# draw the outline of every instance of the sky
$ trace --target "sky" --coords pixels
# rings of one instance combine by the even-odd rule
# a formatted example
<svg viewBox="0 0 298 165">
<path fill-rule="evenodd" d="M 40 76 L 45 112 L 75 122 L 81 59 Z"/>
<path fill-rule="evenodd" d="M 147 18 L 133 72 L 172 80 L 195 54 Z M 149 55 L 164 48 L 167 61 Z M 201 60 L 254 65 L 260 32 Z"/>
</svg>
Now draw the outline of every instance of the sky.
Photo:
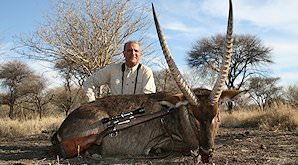
<svg viewBox="0 0 298 165">
<path fill-rule="evenodd" d="M 298 0 L 233 0 L 234 14 L 234 34 L 251 34 L 256 36 L 261 39 L 264 46 L 272 48 L 272 55 L 274 63 L 267 67 L 271 77 L 281 77 L 280 84 L 284 86 L 298 84 L 298 51 L 296 50 L 298 46 L 298 14 Z M 186 61 L 187 53 L 192 47 L 192 44 L 199 39 L 226 32 L 227 17 L 228 9 L 228 0 L 153 0 L 148 2 L 148 7 L 153 2 L 161 25 L 173 56 L 180 70 L 187 69 Z M 18 59 L 10 50 L 15 44 L 16 36 L 24 33 L 28 34 L 36 29 L 39 23 L 43 21 L 43 14 L 51 9 L 50 0 L 1 0 L 0 5 L 0 44 L 4 46 L 0 51 L 0 64 L 13 59 Z M 46 76 L 49 80 L 49 84 L 52 85 L 59 83 L 58 75 L 50 69 L 48 64 L 34 61 L 25 61 L 40 74 Z M 156 32 L 152 24 L 152 28 L 148 30 L 147 36 L 157 40 Z"/>
</svg>

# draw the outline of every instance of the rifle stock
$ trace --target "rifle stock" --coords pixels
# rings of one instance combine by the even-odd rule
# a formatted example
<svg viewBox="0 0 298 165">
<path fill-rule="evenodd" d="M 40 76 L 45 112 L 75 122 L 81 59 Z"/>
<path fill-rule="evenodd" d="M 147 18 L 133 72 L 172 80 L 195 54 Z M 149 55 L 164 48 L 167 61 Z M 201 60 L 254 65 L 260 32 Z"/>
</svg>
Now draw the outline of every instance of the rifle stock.
<svg viewBox="0 0 298 165">
<path fill-rule="evenodd" d="M 80 137 L 67 141 L 62 141 L 59 145 L 60 154 L 65 158 L 69 158 L 77 156 L 81 153 L 88 149 L 90 146 L 94 144 L 98 136 L 97 134 L 92 134 L 87 136 L 81 137 Z"/>
<path fill-rule="evenodd" d="M 121 124 L 116 124 L 115 126 L 106 128 L 105 130 L 97 134 L 92 134 L 87 136 L 75 138 L 67 141 L 63 141 L 59 144 L 59 149 L 58 149 L 61 155 L 65 158 L 69 158 L 77 156 L 81 153 L 85 151 L 91 146 L 97 142 L 95 141 L 99 141 L 107 135 L 111 133 L 119 131 L 139 124 L 167 115 L 173 108 L 168 108 L 170 109 L 164 109 L 160 111 L 151 114 L 143 115 L 133 119 L 129 119 L 129 122 Z"/>
</svg>

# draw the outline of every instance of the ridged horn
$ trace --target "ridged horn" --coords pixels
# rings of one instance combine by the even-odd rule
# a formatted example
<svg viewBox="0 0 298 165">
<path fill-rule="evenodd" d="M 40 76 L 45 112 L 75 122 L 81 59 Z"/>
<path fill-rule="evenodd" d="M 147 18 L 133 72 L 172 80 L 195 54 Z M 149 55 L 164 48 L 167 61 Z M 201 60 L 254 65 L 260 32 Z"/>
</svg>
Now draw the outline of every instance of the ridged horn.
<svg viewBox="0 0 298 165">
<path fill-rule="evenodd" d="M 225 50 L 224 55 L 221 66 L 220 72 L 216 82 L 214 86 L 210 95 L 211 105 L 213 105 L 217 103 L 219 99 L 224 88 L 225 82 L 228 76 L 229 71 L 231 62 L 232 54 L 233 40 L 232 36 L 233 32 L 233 15 L 232 2 L 233 1 L 229 0 L 229 12 L 227 29 L 225 45 Z"/>
<path fill-rule="evenodd" d="M 152 7 L 154 20 L 158 36 L 161 47 L 166 60 L 170 71 L 182 93 L 183 93 L 186 98 L 191 105 L 195 105 L 195 106 L 199 105 L 198 100 L 196 96 L 189 87 L 186 82 L 182 77 L 182 76 L 175 63 L 168 47 L 165 37 L 161 28 L 158 20 L 156 15 L 153 3 L 152 2 Z"/>
</svg>

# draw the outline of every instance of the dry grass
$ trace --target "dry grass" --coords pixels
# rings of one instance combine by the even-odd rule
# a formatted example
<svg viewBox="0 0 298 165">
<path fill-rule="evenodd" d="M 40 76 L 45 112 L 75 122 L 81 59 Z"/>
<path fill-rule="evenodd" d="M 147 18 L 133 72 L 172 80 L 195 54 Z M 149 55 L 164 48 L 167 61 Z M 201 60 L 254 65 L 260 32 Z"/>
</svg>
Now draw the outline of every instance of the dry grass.
<svg viewBox="0 0 298 165">
<path fill-rule="evenodd" d="M 38 134 L 42 133 L 43 131 L 50 132 L 56 130 L 60 125 L 65 117 L 61 116 L 55 117 L 56 116 L 52 116 L 50 117 L 42 118 L 41 120 L 39 119 L 35 119 L 22 121 L 18 120 L 12 120 L 8 118 L 2 118 L 0 121 L 0 136 L 3 137 L 15 137 L 31 135 Z"/>
<path fill-rule="evenodd" d="M 239 110 L 235 112 L 232 114 L 225 113 L 225 112 L 221 114 L 221 125 L 224 127 L 233 127 L 252 128 L 256 128 L 264 130 L 271 130 L 278 131 L 276 130 L 290 131 L 294 131 L 298 130 L 298 110 L 287 106 L 280 106 L 264 111 L 260 111 L 255 109 L 253 110 Z"/>
<path fill-rule="evenodd" d="M 279 106 L 279 107 L 264 111 L 259 111 L 255 109 L 249 110 L 245 109 L 234 111 L 232 115 L 225 112 L 221 113 L 221 126 L 226 127 L 231 127 L 254 128 L 266 130 L 277 130 L 294 131 L 298 130 L 298 110 L 290 107 L 284 106 Z M 38 134 L 42 133 L 43 131 L 51 133 L 59 127 L 65 117 L 61 115 L 62 116 L 56 116 L 46 117 L 40 120 L 36 119 L 23 121 L 17 120 L 12 120 L 8 118 L 1 118 L 0 123 L 0 137 L 17 137 Z"/>
</svg>

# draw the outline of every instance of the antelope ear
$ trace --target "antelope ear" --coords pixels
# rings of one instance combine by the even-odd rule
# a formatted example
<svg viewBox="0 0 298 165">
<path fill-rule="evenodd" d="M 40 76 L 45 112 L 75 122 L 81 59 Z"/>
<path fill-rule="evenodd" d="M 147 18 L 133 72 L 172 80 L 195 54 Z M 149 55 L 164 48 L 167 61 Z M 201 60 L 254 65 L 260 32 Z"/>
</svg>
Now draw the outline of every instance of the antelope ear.
<svg viewBox="0 0 298 165">
<path fill-rule="evenodd" d="M 188 103 L 188 102 L 183 95 L 184 94 L 177 94 L 172 96 L 171 96 L 164 99 L 165 100 L 160 101 L 160 104 L 166 106 L 170 108 L 177 108 L 183 105 L 187 105 Z"/>
<path fill-rule="evenodd" d="M 236 90 L 224 90 L 222 93 L 220 98 L 221 102 L 232 101 L 236 100 L 245 95 L 248 91 L 249 90 L 242 90 L 244 91 Z"/>
</svg>

